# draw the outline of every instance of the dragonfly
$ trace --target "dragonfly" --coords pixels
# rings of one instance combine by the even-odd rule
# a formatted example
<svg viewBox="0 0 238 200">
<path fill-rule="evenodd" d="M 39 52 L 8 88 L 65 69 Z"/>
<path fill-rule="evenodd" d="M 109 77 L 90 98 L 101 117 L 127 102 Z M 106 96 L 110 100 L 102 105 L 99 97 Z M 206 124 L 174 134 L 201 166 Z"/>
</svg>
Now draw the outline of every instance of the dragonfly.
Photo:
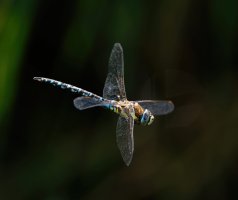
<svg viewBox="0 0 238 200">
<path fill-rule="evenodd" d="M 130 164 L 133 156 L 134 148 L 134 138 L 133 134 L 134 124 L 137 124 L 145 126 L 147 125 L 151 125 L 154 120 L 155 116 L 162 115 L 166 115 L 174 110 L 174 105 L 172 101 L 166 100 L 143 100 L 131 101 L 127 100 L 125 87 L 124 80 L 124 60 L 123 51 L 122 47 L 120 43 L 115 43 L 112 49 L 109 59 L 108 68 L 108 72 L 103 91 L 103 95 L 102 97 L 81 88 L 59 81 L 47 78 L 41 77 L 34 77 L 33 79 L 37 81 L 48 83 L 57 87 L 64 89 L 69 90 L 74 93 L 79 94 L 79 97 L 75 98 L 73 102 L 75 107 L 80 110 L 83 110 L 95 107 L 102 107 L 112 111 L 120 116 L 117 122 L 116 133 L 116 139 L 117 145 L 119 149 L 124 162 L 128 167 Z"/>
</svg>

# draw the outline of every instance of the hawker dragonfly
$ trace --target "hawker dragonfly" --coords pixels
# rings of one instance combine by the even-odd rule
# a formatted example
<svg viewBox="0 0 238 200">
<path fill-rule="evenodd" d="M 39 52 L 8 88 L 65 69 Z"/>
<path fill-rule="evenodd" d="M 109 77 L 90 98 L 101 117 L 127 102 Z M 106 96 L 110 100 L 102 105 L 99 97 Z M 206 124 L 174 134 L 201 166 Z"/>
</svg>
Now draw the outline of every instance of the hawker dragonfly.
<svg viewBox="0 0 238 200">
<path fill-rule="evenodd" d="M 33 79 L 41 82 L 45 82 L 64 89 L 70 90 L 71 92 L 79 94 L 81 96 L 74 99 L 74 105 L 77 109 L 82 110 L 94 107 L 100 106 L 110 110 L 118 114 L 119 116 L 116 129 L 116 141 L 122 157 L 127 167 L 131 162 L 133 156 L 134 146 L 134 141 L 133 134 L 134 124 L 149 125 L 154 121 L 154 116 L 159 115 L 164 115 L 169 113 L 174 110 L 174 106 L 171 101 L 161 100 L 147 100 L 129 101 L 127 100 L 124 82 L 124 64 L 123 51 L 122 47 L 119 43 L 115 43 L 111 52 L 109 60 L 108 68 L 108 72 L 103 91 L 103 97 L 97 95 L 81 88 L 52 79 L 41 77 L 34 77 Z"/>
</svg>

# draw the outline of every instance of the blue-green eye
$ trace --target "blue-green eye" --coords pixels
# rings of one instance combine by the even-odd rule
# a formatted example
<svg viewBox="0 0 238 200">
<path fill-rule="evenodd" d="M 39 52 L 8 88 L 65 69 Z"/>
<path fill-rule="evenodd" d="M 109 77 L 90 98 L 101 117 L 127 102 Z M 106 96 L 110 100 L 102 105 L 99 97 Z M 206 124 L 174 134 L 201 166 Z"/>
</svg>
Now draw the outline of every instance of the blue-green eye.
<svg viewBox="0 0 238 200">
<path fill-rule="evenodd" d="M 150 113 L 151 114 L 149 110 L 145 109 L 145 111 L 144 111 L 142 116 L 141 119 L 141 124 L 143 125 L 147 125 L 149 121 L 150 117 Z"/>
<path fill-rule="evenodd" d="M 150 111 L 146 109 L 145 109 L 142 116 L 140 121 L 142 125 L 148 125 L 152 124 L 153 120 L 154 122 L 154 117 Z"/>
</svg>

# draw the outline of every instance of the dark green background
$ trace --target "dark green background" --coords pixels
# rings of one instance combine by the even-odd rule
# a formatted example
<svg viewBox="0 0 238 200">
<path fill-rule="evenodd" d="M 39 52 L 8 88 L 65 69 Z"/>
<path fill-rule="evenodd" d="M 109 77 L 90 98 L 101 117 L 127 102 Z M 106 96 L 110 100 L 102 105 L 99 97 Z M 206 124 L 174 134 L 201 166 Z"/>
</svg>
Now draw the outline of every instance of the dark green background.
<svg viewBox="0 0 238 200">
<path fill-rule="evenodd" d="M 137 0 L 103 1 L 83 0 L 60 1 L 54 0 L 2 0 L 0 4 L 0 157 L 0 200 L 29 200 L 33 199 L 56 200 L 99 199 L 157 199 L 161 200 L 188 199 L 215 199 L 220 200 L 237 199 L 238 165 L 238 57 L 237 53 L 238 39 L 238 0 L 232 0 L 179 0 L 155 1 Z M 135 127 L 135 152 L 131 166 L 125 167 L 115 141 L 115 131 L 117 118 L 115 114 L 99 108 L 79 111 L 74 108 L 72 101 L 76 96 L 68 92 L 32 80 L 33 76 L 43 76 L 67 82 L 101 95 L 107 73 L 107 63 L 114 42 L 120 42 L 124 48 L 125 66 L 125 84 L 129 100 L 144 99 L 171 99 L 175 105 L 175 111 L 169 115 L 158 118 L 150 127 Z"/>
</svg>

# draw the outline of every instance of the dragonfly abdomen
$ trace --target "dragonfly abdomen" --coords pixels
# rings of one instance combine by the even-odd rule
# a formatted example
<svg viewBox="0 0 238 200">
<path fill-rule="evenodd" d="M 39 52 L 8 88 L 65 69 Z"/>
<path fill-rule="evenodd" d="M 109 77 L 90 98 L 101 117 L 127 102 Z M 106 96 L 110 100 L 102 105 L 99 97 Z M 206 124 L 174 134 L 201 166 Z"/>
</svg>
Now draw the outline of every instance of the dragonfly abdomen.
<svg viewBox="0 0 238 200">
<path fill-rule="evenodd" d="M 121 106 L 117 105 L 113 103 L 108 103 L 110 104 L 105 105 L 105 108 L 110 110 L 116 113 L 116 114 L 120 114 L 122 110 Z"/>
<path fill-rule="evenodd" d="M 90 92 L 81 88 L 65 83 L 63 83 L 63 82 L 52 79 L 41 77 L 34 77 L 33 79 L 38 81 L 48 83 L 52 85 L 60 88 L 63 89 L 69 90 L 74 93 L 78 93 L 82 95 L 82 96 L 94 98 L 100 101 L 104 101 L 105 100 L 104 98 Z"/>
</svg>

